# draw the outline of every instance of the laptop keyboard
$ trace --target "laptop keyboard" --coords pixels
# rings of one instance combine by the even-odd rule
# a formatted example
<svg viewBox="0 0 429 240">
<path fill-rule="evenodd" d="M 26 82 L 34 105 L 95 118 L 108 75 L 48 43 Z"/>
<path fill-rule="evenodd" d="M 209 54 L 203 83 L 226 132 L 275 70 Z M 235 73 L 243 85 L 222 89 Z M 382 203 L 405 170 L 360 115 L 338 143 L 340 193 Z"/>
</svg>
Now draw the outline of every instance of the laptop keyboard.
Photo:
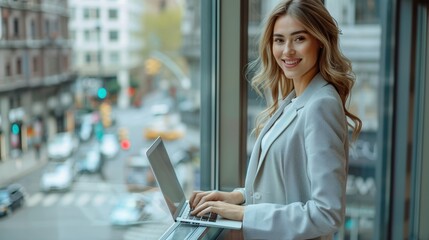
<svg viewBox="0 0 429 240">
<path fill-rule="evenodd" d="M 190 210 L 191 209 L 187 208 L 188 212 L 185 216 L 186 216 L 186 219 L 193 220 L 202 221 L 215 222 L 217 218 L 217 214 L 211 212 L 206 214 L 202 216 L 200 216 L 192 215 Z"/>
</svg>

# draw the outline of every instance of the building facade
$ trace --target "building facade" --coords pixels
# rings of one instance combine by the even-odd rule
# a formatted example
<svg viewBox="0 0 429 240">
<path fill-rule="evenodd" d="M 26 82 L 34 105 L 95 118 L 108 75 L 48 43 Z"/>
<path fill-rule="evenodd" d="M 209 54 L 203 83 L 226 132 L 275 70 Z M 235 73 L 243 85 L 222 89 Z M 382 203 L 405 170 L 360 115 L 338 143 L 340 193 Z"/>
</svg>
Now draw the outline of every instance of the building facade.
<svg viewBox="0 0 429 240">
<path fill-rule="evenodd" d="M 73 104 L 73 97 L 70 91 L 70 87 L 76 77 L 70 67 L 71 46 L 68 36 L 68 2 L 63 0 L 30 0 L 24 1 L 18 0 L 14 1 L 2 0 L 0 4 L 0 89 L 0 159 L 26 151 L 35 144 L 60 131 L 73 130 L 73 118 L 70 111 Z"/>
<path fill-rule="evenodd" d="M 129 107 L 128 87 L 130 86 L 131 71 L 141 66 L 141 50 L 143 43 L 139 34 L 141 30 L 141 15 L 144 8 L 143 0 L 119 0 L 115 1 L 103 0 L 86 1 L 74 0 L 69 0 L 71 17 L 69 25 L 71 37 L 73 40 L 73 68 L 81 78 L 78 90 L 90 94 L 94 94 L 94 88 L 102 86 L 107 87 L 111 92 L 114 88 L 119 89 L 117 101 L 119 107 Z"/>
</svg>

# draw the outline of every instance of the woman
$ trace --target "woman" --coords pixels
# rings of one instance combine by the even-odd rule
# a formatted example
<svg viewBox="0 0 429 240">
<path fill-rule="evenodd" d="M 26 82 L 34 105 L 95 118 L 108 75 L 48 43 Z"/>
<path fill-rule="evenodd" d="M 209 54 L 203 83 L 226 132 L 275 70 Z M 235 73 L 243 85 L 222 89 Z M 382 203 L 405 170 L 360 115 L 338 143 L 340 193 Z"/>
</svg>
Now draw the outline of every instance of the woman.
<svg viewBox="0 0 429 240">
<path fill-rule="evenodd" d="M 268 18 L 260 41 L 259 56 L 259 69 L 252 81 L 252 85 L 259 93 L 270 92 L 269 106 L 260 116 L 255 131 L 257 138 L 250 160 L 244 188 L 229 192 L 195 192 L 190 199 L 193 214 L 202 215 L 208 212 L 214 212 L 226 218 L 243 221 L 243 234 L 246 239 L 332 239 L 334 234 L 343 224 L 345 212 L 345 197 L 348 162 L 348 125 L 353 131 L 353 137 L 356 138 L 361 128 L 361 120 L 346 110 L 346 102 L 354 82 L 350 61 L 343 56 L 338 45 L 339 30 L 334 19 L 330 15 L 320 0 L 286 0 L 278 4 Z"/>
</svg>

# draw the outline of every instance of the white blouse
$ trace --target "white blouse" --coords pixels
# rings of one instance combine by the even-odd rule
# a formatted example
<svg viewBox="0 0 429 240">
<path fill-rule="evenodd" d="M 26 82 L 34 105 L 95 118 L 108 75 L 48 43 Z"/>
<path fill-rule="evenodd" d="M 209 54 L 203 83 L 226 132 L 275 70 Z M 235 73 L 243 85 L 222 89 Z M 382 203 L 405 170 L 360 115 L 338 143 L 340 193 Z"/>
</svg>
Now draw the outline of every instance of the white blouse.
<svg viewBox="0 0 429 240">
<path fill-rule="evenodd" d="M 272 133 L 276 131 L 280 131 L 282 129 L 278 129 L 278 123 L 284 120 L 287 116 L 291 114 L 293 110 L 293 106 L 297 98 L 293 98 L 289 104 L 285 107 L 282 113 L 278 118 L 274 124 L 272 126 L 266 133 L 262 138 L 261 143 L 261 152 L 265 151 L 267 146 L 266 142 L 269 138 Z"/>
</svg>

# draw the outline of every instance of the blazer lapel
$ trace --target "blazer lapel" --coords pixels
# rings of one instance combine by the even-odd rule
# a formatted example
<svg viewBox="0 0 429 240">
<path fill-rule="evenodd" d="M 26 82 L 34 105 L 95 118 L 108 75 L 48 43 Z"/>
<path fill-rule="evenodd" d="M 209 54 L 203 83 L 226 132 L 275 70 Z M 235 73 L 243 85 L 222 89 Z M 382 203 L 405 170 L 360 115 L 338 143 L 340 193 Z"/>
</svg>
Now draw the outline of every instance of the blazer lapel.
<svg viewBox="0 0 429 240">
<path fill-rule="evenodd" d="M 261 152 L 261 139 L 278 119 L 287 105 L 291 103 L 291 99 L 295 97 L 295 91 L 293 91 L 284 99 L 279 108 L 273 116 L 268 122 L 263 129 L 255 144 L 255 147 L 252 153 L 252 158 L 258 158 L 249 162 L 253 163 L 257 163 L 257 165 L 249 166 L 249 169 L 254 169 L 250 171 L 255 174 L 251 179 L 255 179 L 257 174 L 265 159 L 267 152 L 272 144 L 275 140 L 293 121 L 297 115 L 297 111 L 302 108 L 315 92 L 322 87 L 327 84 L 327 83 L 319 73 L 313 79 L 301 96 L 297 99 L 293 106 L 294 108 L 291 114 L 287 116 L 283 122 L 279 123 L 281 127 L 282 131 L 278 131 L 271 134 L 271 135 L 267 141 L 267 146 L 264 151 Z"/>
<path fill-rule="evenodd" d="M 268 150 L 274 141 L 289 125 L 295 118 L 297 115 L 295 108 L 290 115 L 286 116 L 286 118 L 284 121 L 277 123 L 281 125 L 279 125 L 279 129 L 283 129 L 280 131 L 272 132 L 266 142 L 267 146 L 260 154 L 258 163 L 257 172 L 258 172 L 264 160 Z M 291 103 L 291 99 L 295 97 L 296 96 L 294 91 L 293 91 L 284 99 L 279 108 L 270 120 L 266 125 L 261 133 L 261 137 L 265 135 L 268 131 L 274 124 L 282 114 L 286 106 L 290 104 Z M 259 141 L 257 146 L 261 149 L 261 141 Z M 260 138 L 262 141 L 262 137 Z"/>
</svg>

